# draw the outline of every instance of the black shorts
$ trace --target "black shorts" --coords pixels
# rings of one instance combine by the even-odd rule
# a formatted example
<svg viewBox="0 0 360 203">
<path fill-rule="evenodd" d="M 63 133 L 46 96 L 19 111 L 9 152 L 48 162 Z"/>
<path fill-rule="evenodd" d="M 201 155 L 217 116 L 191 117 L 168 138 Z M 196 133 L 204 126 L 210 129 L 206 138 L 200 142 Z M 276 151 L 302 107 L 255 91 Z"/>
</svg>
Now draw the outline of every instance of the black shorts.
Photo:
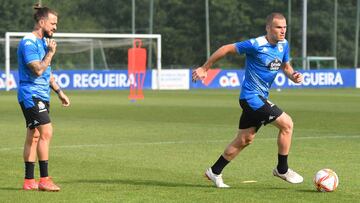
<svg viewBox="0 0 360 203">
<path fill-rule="evenodd" d="M 239 100 L 240 105 L 243 110 L 239 122 L 239 129 L 246 129 L 251 127 L 255 127 L 257 132 L 262 125 L 265 125 L 277 119 L 283 112 L 283 111 L 274 104 L 269 101 L 263 97 L 259 96 L 260 98 L 264 103 L 264 105 L 258 109 L 257 110 L 253 110 L 249 105 L 247 101 L 243 99 Z"/>
<path fill-rule="evenodd" d="M 25 108 L 23 102 L 19 102 L 24 116 L 26 121 L 26 127 L 30 129 L 33 129 L 40 125 L 42 125 L 50 123 L 49 110 L 50 107 L 49 102 L 45 101 L 41 101 L 43 100 L 37 98 L 33 98 L 34 106 L 29 108 Z"/>
</svg>

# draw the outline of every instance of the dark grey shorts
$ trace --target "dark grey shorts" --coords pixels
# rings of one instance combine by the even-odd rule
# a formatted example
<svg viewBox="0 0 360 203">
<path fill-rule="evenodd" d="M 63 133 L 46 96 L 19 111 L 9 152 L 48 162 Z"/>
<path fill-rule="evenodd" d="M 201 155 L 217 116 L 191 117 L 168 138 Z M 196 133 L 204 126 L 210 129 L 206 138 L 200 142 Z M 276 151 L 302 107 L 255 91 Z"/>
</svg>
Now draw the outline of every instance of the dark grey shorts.
<svg viewBox="0 0 360 203">
<path fill-rule="evenodd" d="M 254 110 L 249 106 L 248 102 L 244 99 L 239 100 L 240 105 L 243 110 L 239 121 L 239 129 L 246 129 L 251 127 L 255 127 L 257 132 L 262 125 L 265 125 L 277 119 L 283 112 L 283 111 L 274 104 L 269 101 L 263 97 L 259 96 L 261 100 L 263 100 L 264 104 L 263 106 L 256 110 Z"/>
<path fill-rule="evenodd" d="M 41 101 L 43 100 L 37 98 L 33 98 L 34 106 L 29 108 L 25 108 L 23 102 L 19 102 L 24 116 L 26 121 L 26 127 L 30 129 L 33 129 L 40 125 L 43 125 L 51 122 L 49 115 L 49 109 L 50 107 L 49 102 L 45 101 Z"/>
</svg>

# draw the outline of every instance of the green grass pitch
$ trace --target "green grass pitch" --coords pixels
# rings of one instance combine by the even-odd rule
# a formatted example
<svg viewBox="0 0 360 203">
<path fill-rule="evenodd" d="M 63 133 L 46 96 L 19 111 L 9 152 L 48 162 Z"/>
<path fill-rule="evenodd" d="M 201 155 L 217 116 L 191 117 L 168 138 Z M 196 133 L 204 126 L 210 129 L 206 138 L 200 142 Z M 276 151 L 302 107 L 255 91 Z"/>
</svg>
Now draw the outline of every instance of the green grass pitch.
<svg viewBox="0 0 360 203">
<path fill-rule="evenodd" d="M 304 183 L 293 185 L 272 176 L 272 170 L 277 161 L 276 128 L 269 125 L 260 129 L 253 144 L 247 148 L 223 170 L 225 183 L 231 185 L 231 189 L 217 189 L 203 176 L 206 168 L 212 165 L 235 135 L 241 110 L 238 104 L 238 90 L 149 91 L 145 91 L 145 100 L 132 102 L 127 99 L 128 91 L 66 91 L 72 102 L 71 108 L 62 108 L 56 96 L 52 94 L 51 115 L 54 127 L 54 135 L 51 145 L 49 173 L 62 189 L 59 193 L 51 193 L 21 190 L 24 173 L 22 155 L 22 150 L 25 134 L 24 120 L 16 98 L 16 92 L 0 92 L 0 202 L 239 202 L 358 202 L 360 197 L 360 90 L 352 89 L 296 89 L 270 92 L 270 100 L 278 105 L 292 117 L 295 125 L 292 146 L 289 158 L 289 166 L 304 176 Z M 332 193 L 322 193 L 316 192 L 312 182 L 314 174 L 322 168 L 331 168 L 337 172 L 340 182 L 338 189 Z M 254 179 L 256 183 L 243 183 Z M 35 176 L 39 176 L 37 164 Z"/>
</svg>

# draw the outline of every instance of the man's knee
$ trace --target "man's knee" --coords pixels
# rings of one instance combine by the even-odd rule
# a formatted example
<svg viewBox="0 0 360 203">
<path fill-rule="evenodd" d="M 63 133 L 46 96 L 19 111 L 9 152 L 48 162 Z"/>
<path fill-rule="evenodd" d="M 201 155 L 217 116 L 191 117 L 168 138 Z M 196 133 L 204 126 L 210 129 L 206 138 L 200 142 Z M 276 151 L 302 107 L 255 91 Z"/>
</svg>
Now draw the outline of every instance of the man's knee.
<svg viewBox="0 0 360 203">
<path fill-rule="evenodd" d="M 253 142 L 255 135 L 256 132 L 255 129 L 251 128 L 249 129 L 243 129 L 245 130 L 240 129 L 238 132 L 237 137 L 240 141 L 241 145 L 245 147 L 246 146 L 250 145 Z"/>
<path fill-rule="evenodd" d="M 28 133 L 27 131 L 28 137 L 35 138 L 39 138 L 40 134 L 40 132 L 36 129 L 28 129 Z"/>
<path fill-rule="evenodd" d="M 40 134 L 38 130 L 36 130 L 33 135 L 34 140 L 35 139 L 38 139 L 40 136 Z"/>
<path fill-rule="evenodd" d="M 53 132 L 52 130 L 52 126 L 51 124 L 48 124 L 40 126 L 39 130 L 40 134 L 40 139 L 45 140 L 50 140 L 52 136 Z"/>
<path fill-rule="evenodd" d="M 52 136 L 52 132 L 50 131 L 45 131 L 41 133 L 40 138 L 40 139 L 45 140 L 50 140 Z"/>
<path fill-rule="evenodd" d="M 223 155 L 227 160 L 231 160 L 243 149 L 247 146 L 252 143 L 256 133 L 255 128 L 253 129 L 240 129 L 237 134 L 235 138 L 229 145 L 225 150 Z"/>
<path fill-rule="evenodd" d="M 33 136 L 33 143 L 38 143 L 38 141 L 40 137 L 40 133 L 38 132 L 36 132 Z"/>
<path fill-rule="evenodd" d="M 292 133 L 294 124 L 293 123 L 292 118 L 288 115 L 284 113 L 285 114 L 280 117 L 281 119 L 279 123 L 280 130 L 286 133 Z"/>
</svg>

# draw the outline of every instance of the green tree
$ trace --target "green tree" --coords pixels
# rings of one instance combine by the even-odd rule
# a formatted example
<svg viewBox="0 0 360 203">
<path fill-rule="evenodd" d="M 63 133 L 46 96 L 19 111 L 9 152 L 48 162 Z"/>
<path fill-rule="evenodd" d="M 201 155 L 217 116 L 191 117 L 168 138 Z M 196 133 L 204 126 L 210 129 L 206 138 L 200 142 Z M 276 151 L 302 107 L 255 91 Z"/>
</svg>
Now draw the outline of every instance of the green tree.
<svg viewBox="0 0 360 203">
<path fill-rule="evenodd" d="M 153 34 L 162 34 L 162 63 L 165 68 L 189 67 L 202 64 L 206 59 L 205 5 L 205 0 L 154 0 L 154 11 Z M 222 45 L 255 37 L 265 34 L 265 17 L 272 12 L 280 12 L 288 17 L 288 0 L 255 0 L 249 1 L 227 0 L 209 0 L 210 26 L 210 35 L 211 53 Z M 58 28 L 58 32 L 77 32 L 84 33 L 88 32 L 107 33 L 132 33 L 132 0 L 100 0 L 96 1 L 86 0 L 42 0 L 42 3 L 58 11 L 60 15 Z M 319 56 L 331 56 L 333 44 L 334 0 L 314 0 L 308 2 L 308 55 Z M 337 55 L 339 67 L 351 67 L 353 63 L 355 46 L 356 0 L 338 1 Z M 18 0 L 0 0 L 0 31 L 2 35 L 8 31 L 31 31 L 34 23 L 32 17 L 33 11 L 32 6 L 37 0 L 30 1 Z M 302 0 L 292 0 L 291 21 L 287 23 L 291 30 L 291 56 L 296 59 L 302 55 Z M 150 0 L 136 0 L 136 33 L 149 33 L 149 6 Z M 105 49 L 108 63 L 116 67 L 121 63 L 126 64 L 127 52 L 113 49 Z M 219 62 L 217 66 L 229 68 L 244 67 L 244 56 L 229 56 Z M 74 57 L 81 63 L 87 56 L 69 56 L 60 59 L 65 63 L 68 58 Z M 4 61 L 3 49 L 0 49 L 0 59 Z M 11 57 L 12 63 L 16 63 L 15 57 Z"/>
</svg>

